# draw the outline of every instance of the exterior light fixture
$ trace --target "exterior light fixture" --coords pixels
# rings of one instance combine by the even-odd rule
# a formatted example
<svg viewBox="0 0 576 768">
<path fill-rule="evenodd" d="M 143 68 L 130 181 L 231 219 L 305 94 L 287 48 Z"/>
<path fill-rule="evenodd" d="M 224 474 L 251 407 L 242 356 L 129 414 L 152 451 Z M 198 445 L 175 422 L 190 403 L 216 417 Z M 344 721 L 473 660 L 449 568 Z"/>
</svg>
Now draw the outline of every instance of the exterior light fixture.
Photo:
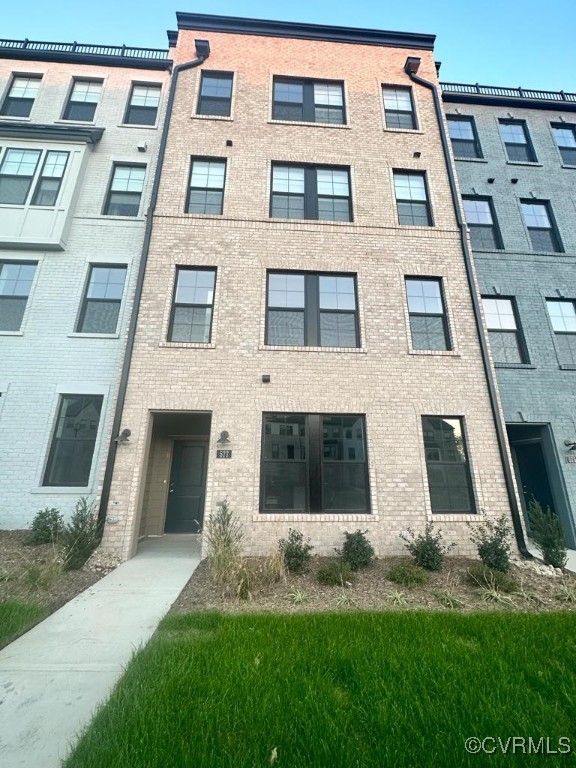
<svg viewBox="0 0 576 768">
<path fill-rule="evenodd" d="M 571 451 L 576 451 L 576 441 L 572 441 L 572 440 L 568 439 L 564 440 L 564 445 Z"/>
<path fill-rule="evenodd" d="M 404 71 L 408 74 L 417 74 L 421 63 L 421 58 L 417 57 L 409 56 L 406 60 L 404 67 Z"/>
<path fill-rule="evenodd" d="M 230 439 L 229 432 L 227 431 L 221 431 L 220 436 L 217 441 L 217 444 L 222 445 L 224 445 L 230 443 Z"/>
<path fill-rule="evenodd" d="M 115 441 L 118 445 L 127 444 L 131 435 L 131 430 L 126 428 L 115 438 Z"/>
</svg>

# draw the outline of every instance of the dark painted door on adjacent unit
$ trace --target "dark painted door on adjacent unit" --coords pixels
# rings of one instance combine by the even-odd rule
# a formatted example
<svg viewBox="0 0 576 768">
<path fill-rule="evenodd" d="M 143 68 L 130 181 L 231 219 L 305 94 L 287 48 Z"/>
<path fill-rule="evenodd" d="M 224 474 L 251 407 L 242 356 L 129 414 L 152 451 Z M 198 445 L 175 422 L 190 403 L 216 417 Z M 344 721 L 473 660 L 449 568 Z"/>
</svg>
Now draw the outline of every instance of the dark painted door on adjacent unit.
<svg viewBox="0 0 576 768">
<path fill-rule="evenodd" d="M 202 530 L 204 511 L 207 453 L 208 446 L 204 443 L 184 441 L 175 441 L 172 460 L 170 483 L 164 533 L 197 533 Z"/>
</svg>

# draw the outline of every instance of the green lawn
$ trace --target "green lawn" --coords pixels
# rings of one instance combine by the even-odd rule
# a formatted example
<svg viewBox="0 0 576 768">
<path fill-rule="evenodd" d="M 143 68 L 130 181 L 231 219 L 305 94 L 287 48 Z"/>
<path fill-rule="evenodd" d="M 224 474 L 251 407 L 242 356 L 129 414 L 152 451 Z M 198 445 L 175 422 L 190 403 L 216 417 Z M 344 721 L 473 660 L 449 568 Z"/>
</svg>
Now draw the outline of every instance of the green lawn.
<svg viewBox="0 0 576 768">
<path fill-rule="evenodd" d="M 571 737 L 576 754 L 576 616 L 572 614 L 508 614 L 462 615 L 417 612 L 411 613 L 274 616 L 168 615 L 148 647 L 135 657 L 108 704 L 101 710 L 64 767 L 69 768 L 248 768 L 271 766 L 278 768 L 390 768 L 430 768 L 538 765 L 573 765 L 574 754 L 527 755 L 509 745 L 508 753 L 467 755 L 464 746 L 466 737 L 501 737 L 505 746 L 507 737 L 549 737 L 549 749 L 555 748 L 560 737 Z"/>
<path fill-rule="evenodd" d="M 47 612 L 42 606 L 32 602 L 8 601 L 0 603 L 0 649 L 26 631 L 40 620 Z"/>
</svg>

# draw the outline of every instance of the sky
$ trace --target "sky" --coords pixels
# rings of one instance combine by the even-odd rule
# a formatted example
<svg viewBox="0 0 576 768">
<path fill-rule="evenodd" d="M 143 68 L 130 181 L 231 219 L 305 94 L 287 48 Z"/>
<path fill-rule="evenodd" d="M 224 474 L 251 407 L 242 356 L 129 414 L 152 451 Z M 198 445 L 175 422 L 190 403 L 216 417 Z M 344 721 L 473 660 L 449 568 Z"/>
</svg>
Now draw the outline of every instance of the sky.
<svg viewBox="0 0 576 768">
<path fill-rule="evenodd" d="M 293 0 L 277 6 L 260 0 L 206 0 L 202 3 L 186 4 L 177 0 L 102 0 L 84 6 L 76 0 L 59 0 L 55 4 L 42 0 L 20 0 L 9 4 L 7 0 L 1 14 L 0 34 L 2 38 L 140 46 L 155 48 L 167 48 L 166 29 L 176 29 L 176 11 L 411 32 L 436 34 L 435 57 L 441 62 L 440 79 L 447 82 L 474 83 L 547 90 L 576 92 L 576 79 L 574 66 L 576 5 L 573 0 L 476 0 L 407 0 L 387 4 L 381 0 Z"/>
</svg>

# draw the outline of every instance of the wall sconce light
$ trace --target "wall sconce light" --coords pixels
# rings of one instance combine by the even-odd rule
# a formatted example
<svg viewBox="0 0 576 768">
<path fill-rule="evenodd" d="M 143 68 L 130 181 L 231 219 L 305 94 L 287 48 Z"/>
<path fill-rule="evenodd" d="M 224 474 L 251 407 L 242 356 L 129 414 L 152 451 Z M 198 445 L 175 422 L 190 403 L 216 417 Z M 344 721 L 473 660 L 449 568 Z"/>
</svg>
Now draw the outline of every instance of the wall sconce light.
<svg viewBox="0 0 576 768">
<path fill-rule="evenodd" d="M 564 445 L 571 451 L 576 451 L 576 441 L 572 441 L 572 440 L 568 439 L 564 440 Z"/>
<path fill-rule="evenodd" d="M 131 430 L 126 428 L 115 438 L 115 441 L 118 445 L 127 444 L 131 435 Z"/>
<path fill-rule="evenodd" d="M 221 431 L 220 436 L 217 441 L 217 445 L 218 444 L 222 445 L 230 443 L 230 439 L 229 432 L 227 431 Z"/>
<path fill-rule="evenodd" d="M 137 147 L 138 152 L 145 153 L 147 150 L 147 144 L 146 142 L 142 142 L 138 144 Z"/>
</svg>

